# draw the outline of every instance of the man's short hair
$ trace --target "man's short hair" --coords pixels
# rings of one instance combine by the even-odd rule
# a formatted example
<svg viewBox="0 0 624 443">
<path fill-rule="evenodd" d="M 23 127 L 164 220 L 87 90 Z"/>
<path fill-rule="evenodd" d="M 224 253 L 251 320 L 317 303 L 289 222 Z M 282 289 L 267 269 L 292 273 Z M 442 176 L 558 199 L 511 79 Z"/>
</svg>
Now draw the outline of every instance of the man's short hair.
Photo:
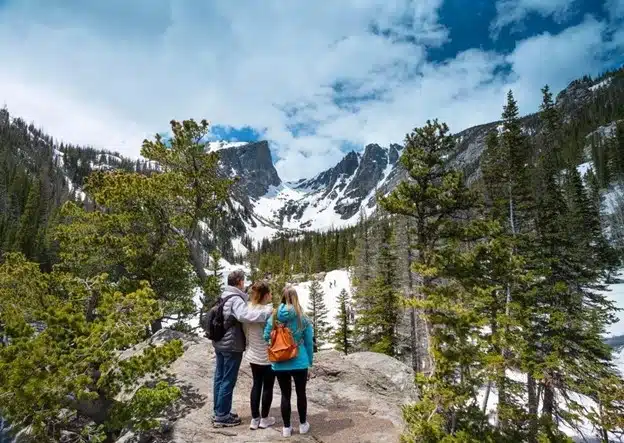
<svg viewBox="0 0 624 443">
<path fill-rule="evenodd" d="M 243 282 L 245 278 L 245 274 L 243 270 L 239 269 L 233 271 L 228 275 L 227 284 L 230 286 L 238 286 L 240 282 Z"/>
</svg>

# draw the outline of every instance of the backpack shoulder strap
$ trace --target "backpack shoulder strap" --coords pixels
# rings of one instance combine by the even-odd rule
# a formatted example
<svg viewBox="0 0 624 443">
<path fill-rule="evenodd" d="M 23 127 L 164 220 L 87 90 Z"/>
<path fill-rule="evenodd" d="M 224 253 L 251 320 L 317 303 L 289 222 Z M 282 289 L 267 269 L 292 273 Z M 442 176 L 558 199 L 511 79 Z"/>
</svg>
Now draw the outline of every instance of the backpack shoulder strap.
<svg viewBox="0 0 624 443">
<path fill-rule="evenodd" d="M 230 294 L 225 297 L 220 297 L 220 299 L 219 299 L 222 305 L 224 306 L 226 302 L 233 298 L 237 296 L 243 298 L 239 295 L 241 294 Z"/>
</svg>

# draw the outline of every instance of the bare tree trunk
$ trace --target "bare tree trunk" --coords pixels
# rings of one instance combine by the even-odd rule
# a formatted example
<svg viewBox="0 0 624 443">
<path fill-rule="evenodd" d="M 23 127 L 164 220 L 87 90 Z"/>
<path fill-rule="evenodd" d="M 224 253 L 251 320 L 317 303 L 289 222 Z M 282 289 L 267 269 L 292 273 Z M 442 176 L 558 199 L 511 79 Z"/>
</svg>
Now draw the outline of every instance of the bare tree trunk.
<svg viewBox="0 0 624 443">
<path fill-rule="evenodd" d="M 490 391 L 491 393 L 492 382 L 490 379 L 487 384 L 483 400 L 481 409 L 484 416 L 487 412 L 487 406 L 489 401 Z"/>
<path fill-rule="evenodd" d="M 505 417 L 503 412 L 508 403 L 506 381 L 506 372 L 507 360 L 509 357 L 509 351 L 504 345 L 501 350 L 501 354 L 503 358 L 503 367 L 500 374 L 498 384 L 498 425 L 501 429 L 507 427 L 506 419 L 501 420 L 501 416 Z M 509 185 L 509 219 L 512 236 L 515 237 L 516 233 L 514 206 L 512 191 Z M 508 282 L 506 286 L 506 292 L 505 313 L 507 317 L 509 317 L 512 298 L 510 282 Z M 508 327 L 505 325 L 505 337 L 508 337 Z M 510 261 L 513 259 L 514 250 L 511 250 Z"/>
<path fill-rule="evenodd" d="M 550 423 L 553 419 L 554 405 L 554 391 L 551 385 L 551 381 L 547 379 L 543 385 L 543 389 L 544 395 L 542 413 L 542 417 L 546 418 Z"/>
<path fill-rule="evenodd" d="M 411 305 L 410 310 L 410 339 L 411 357 L 412 369 L 417 373 L 422 373 L 421 356 L 421 347 L 418 339 L 417 322 L 417 311 L 415 307 Z M 411 227 L 408 219 L 405 219 L 405 225 L 404 223 L 406 242 L 405 248 L 406 250 L 406 267 L 407 285 L 408 297 L 413 301 L 416 297 L 414 290 L 413 272 L 412 270 L 413 260 L 411 234 Z"/>
</svg>

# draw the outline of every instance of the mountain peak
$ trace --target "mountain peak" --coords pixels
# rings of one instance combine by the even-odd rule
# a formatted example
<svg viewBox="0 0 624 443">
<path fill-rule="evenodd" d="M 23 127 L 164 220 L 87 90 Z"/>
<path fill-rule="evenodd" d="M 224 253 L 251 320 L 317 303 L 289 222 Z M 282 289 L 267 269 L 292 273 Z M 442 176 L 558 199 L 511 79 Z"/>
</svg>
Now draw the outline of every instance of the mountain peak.
<svg viewBox="0 0 624 443">
<path fill-rule="evenodd" d="M 258 198 L 266 194 L 269 190 L 271 186 L 280 186 L 281 180 L 275 168 L 268 142 L 266 141 L 259 141 L 257 142 L 240 144 L 235 146 L 230 146 L 226 149 L 221 149 L 219 153 L 221 165 L 228 176 L 235 176 L 239 178 L 237 185 L 248 196 L 252 198 Z"/>
</svg>

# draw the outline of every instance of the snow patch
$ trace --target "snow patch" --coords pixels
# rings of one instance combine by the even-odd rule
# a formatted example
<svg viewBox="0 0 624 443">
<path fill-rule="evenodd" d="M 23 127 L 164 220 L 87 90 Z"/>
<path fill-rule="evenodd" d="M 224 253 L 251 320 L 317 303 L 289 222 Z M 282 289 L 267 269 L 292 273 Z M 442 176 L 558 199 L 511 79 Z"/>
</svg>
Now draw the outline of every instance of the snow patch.
<svg viewBox="0 0 624 443">
<path fill-rule="evenodd" d="M 328 272 L 325 274 L 325 278 L 320 282 L 324 295 L 324 301 L 328 311 L 328 322 L 333 328 L 338 325 L 336 318 L 339 312 L 338 297 L 343 288 L 351 295 L 351 282 L 349 272 L 345 269 L 341 269 Z M 307 281 L 293 285 L 297 291 L 300 303 L 303 309 L 307 310 L 310 297 L 310 286 L 313 281 Z"/>
<path fill-rule="evenodd" d="M 577 170 L 582 178 L 583 177 L 587 174 L 587 172 L 592 169 L 593 169 L 593 167 L 592 162 L 586 162 L 577 166 Z"/>
<path fill-rule="evenodd" d="M 608 289 L 605 294 L 614 303 L 617 308 L 622 310 L 617 312 L 618 322 L 615 323 L 609 326 L 607 333 L 609 337 L 624 335 L 624 270 L 623 268 L 616 277 L 623 281 L 609 285 Z M 621 368 L 624 372 L 624 364 Z"/>
<path fill-rule="evenodd" d="M 607 87 L 611 84 L 612 80 L 612 78 L 610 77 L 590 87 L 589 89 L 593 92 L 597 91 L 599 89 Z"/>
<path fill-rule="evenodd" d="M 209 152 L 215 152 L 220 150 L 225 149 L 243 146 L 249 144 L 248 142 L 238 142 L 216 141 L 211 141 L 206 144 L 207 148 Z"/>
<path fill-rule="evenodd" d="M 249 251 L 242 243 L 240 238 L 233 238 L 231 242 L 234 250 L 237 254 L 245 256 Z"/>
</svg>

